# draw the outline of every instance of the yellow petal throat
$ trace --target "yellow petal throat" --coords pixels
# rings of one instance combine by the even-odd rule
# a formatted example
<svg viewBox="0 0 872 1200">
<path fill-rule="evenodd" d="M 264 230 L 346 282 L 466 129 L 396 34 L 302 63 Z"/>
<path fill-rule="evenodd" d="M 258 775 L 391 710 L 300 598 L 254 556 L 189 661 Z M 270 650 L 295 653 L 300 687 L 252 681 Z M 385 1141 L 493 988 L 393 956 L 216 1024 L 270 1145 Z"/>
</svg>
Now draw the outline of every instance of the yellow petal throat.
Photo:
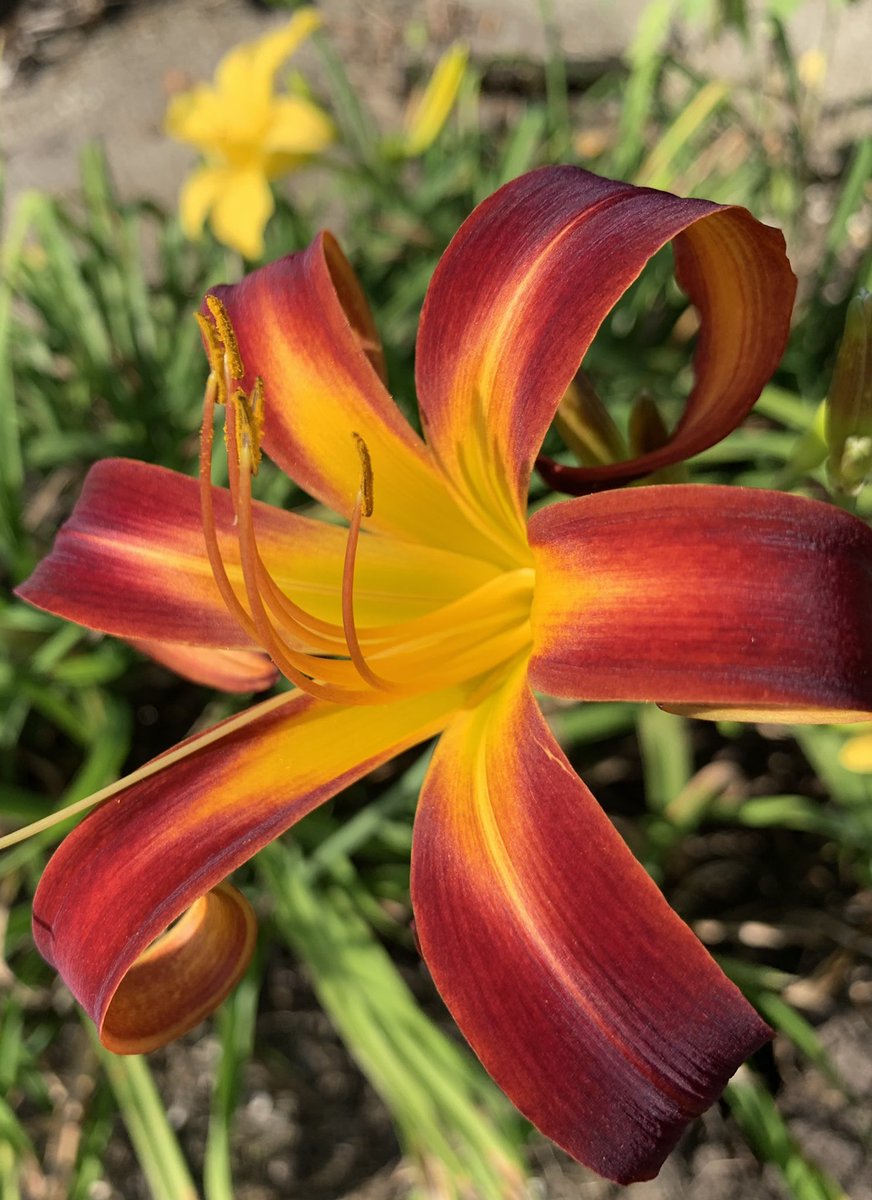
<svg viewBox="0 0 872 1200">
<path fill-rule="evenodd" d="M 357 432 L 352 434 L 360 461 L 359 488 L 350 519 L 339 592 L 339 621 L 320 618 L 287 595 L 265 565 L 257 540 L 251 481 L 258 465 L 265 399 L 262 381 L 258 378 L 248 396 L 239 385 L 244 370 L 228 315 L 218 297 L 208 296 L 210 320 L 199 316 L 212 368 L 206 391 L 201 436 L 200 483 L 201 510 L 206 547 L 215 582 L 230 613 L 250 639 L 262 646 L 289 681 L 316 698 L 340 704 L 379 704 L 395 698 L 467 683 L 487 685 L 487 678 L 501 679 L 504 666 L 531 651 L 530 615 L 534 572 L 523 554 L 509 569 L 490 568 L 489 577 L 482 578 L 483 563 L 469 559 L 469 574 L 461 567 L 456 573 L 456 595 L 421 617 L 358 626 L 354 592 L 357 555 L 364 523 L 378 503 L 378 489 L 367 444 Z M 231 579 L 218 542 L 211 477 L 214 412 L 216 404 L 226 405 L 225 433 L 230 471 L 230 487 L 244 588 L 241 594 Z M 390 593 L 390 577 L 384 577 L 386 595 Z M 434 546 L 434 557 L 445 553 Z"/>
</svg>

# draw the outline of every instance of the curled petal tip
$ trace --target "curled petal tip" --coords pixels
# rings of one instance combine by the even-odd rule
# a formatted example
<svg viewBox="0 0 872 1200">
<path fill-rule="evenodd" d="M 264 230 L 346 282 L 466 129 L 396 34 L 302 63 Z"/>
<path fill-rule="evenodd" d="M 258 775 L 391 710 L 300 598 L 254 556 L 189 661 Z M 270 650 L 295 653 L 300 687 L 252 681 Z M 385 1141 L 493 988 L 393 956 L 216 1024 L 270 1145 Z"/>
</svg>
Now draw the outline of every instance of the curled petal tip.
<svg viewBox="0 0 872 1200">
<path fill-rule="evenodd" d="M 145 1053 L 164 1045 L 190 1030 L 217 1008 L 241 979 L 249 963 L 256 944 L 257 924 L 252 907 L 241 893 L 224 882 L 198 900 L 133 963 L 110 1000 L 100 1027 L 101 1042 L 111 1051 L 121 1054 Z"/>
<path fill-rule="evenodd" d="M 694 359 L 696 382 L 683 418 L 664 445 L 623 461 L 573 468 L 540 461 L 540 470 L 552 485 L 579 495 L 629 481 L 681 461 L 720 440 L 746 416 L 780 359 L 787 338 L 796 282 L 786 257 L 783 236 L 742 209 L 635 187 L 566 166 L 542 168 L 510 182 L 477 208 L 456 235 L 433 276 L 423 310 L 416 354 L 416 380 L 429 443 L 459 488 L 485 496 L 495 493 L 493 464 L 496 457 L 512 500 L 522 507 L 530 472 L 550 422 L 603 320 L 657 250 L 672 241 L 678 281 L 700 313 L 701 323 Z"/>
</svg>

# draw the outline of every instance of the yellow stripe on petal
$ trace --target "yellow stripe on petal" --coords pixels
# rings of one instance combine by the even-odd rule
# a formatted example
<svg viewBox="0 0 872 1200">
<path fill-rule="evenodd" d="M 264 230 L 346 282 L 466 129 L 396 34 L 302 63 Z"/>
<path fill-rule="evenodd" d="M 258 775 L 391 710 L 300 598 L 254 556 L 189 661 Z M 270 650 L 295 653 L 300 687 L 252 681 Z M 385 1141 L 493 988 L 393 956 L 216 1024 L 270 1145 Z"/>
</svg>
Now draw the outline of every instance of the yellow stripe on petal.
<svg viewBox="0 0 872 1200">
<path fill-rule="evenodd" d="M 867 615 L 872 607 L 872 533 L 863 522 L 831 505 L 780 492 L 713 485 L 654 485 L 643 488 L 616 489 L 550 506 L 532 516 L 528 530 L 536 561 L 536 588 L 532 611 L 534 649 L 530 669 L 533 685 L 549 693 L 578 699 L 653 701 L 671 709 L 701 715 L 777 720 L 822 722 L 865 719 L 872 708 L 872 630 Z"/>
<path fill-rule="evenodd" d="M 121 458 L 94 465 L 71 517 L 59 532 L 54 548 L 17 592 L 28 602 L 79 623 L 120 637 L 237 649 L 252 645 L 226 608 L 215 585 L 204 542 L 197 480 L 166 469 Z M 496 574 L 494 566 L 459 554 L 380 536 L 361 536 L 355 575 L 355 615 L 361 627 L 389 627 L 429 614 L 488 583 Z M 317 618 L 340 623 L 343 567 L 347 530 L 258 503 L 253 505 L 256 537 L 265 565 L 283 592 Z M 228 491 L 213 489 L 219 548 L 236 595 L 245 600 L 237 530 Z"/>
<path fill-rule="evenodd" d="M 786 341 L 795 286 L 780 233 L 755 221 L 746 211 L 633 187 L 566 166 L 544 168 L 512 181 L 480 205 L 459 230 L 436 269 L 424 304 L 416 351 L 416 374 L 421 412 L 428 441 L 446 473 L 497 528 L 523 516 L 530 473 L 556 409 L 603 320 L 657 250 L 675 238 L 677 278 L 703 316 L 694 363 L 698 379 L 684 417 L 667 446 L 624 463 L 558 470 L 594 483 L 634 478 L 713 445 L 746 415 L 778 361 Z"/>
<path fill-rule="evenodd" d="M 379 348 L 373 344 L 374 325 L 353 271 L 333 238 L 323 234 L 306 250 L 252 272 L 236 285 L 212 289 L 229 314 L 248 374 L 242 385 L 249 391 L 256 375 L 263 379 L 266 406 L 264 448 L 304 489 L 349 519 L 354 509 L 359 483 L 359 462 L 354 434 L 365 440 L 371 457 L 375 504 L 367 528 L 506 565 L 521 565 L 527 557 L 523 530 L 506 531 L 502 525 L 482 531 L 477 508 L 460 504 L 426 447 L 408 424 L 385 388 L 372 361 Z"/>
</svg>

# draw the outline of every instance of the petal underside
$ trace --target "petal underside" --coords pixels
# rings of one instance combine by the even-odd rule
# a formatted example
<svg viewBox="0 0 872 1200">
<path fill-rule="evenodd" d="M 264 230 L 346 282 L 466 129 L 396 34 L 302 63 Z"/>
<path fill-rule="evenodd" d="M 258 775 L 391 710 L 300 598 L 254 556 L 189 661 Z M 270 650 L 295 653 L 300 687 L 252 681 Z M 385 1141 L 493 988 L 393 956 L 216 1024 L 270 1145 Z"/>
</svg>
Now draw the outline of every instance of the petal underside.
<svg viewBox="0 0 872 1200">
<path fill-rule="evenodd" d="M 146 1052 L 182 1034 L 215 1008 L 241 976 L 252 948 L 252 921 L 245 901 L 229 886 L 213 891 L 233 869 L 319 804 L 404 749 L 438 733 L 464 698 L 458 690 L 404 700 L 374 709 L 350 709 L 317 701 L 297 693 L 276 697 L 165 754 L 166 768 L 114 796 L 93 812 L 64 840 L 45 869 L 34 900 L 34 936 L 41 953 L 58 971 L 99 1028 L 105 1045 L 119 1053 Z M 160 935 L 183 912 L 185 918 L 163 939 Z"/>
<path fill-rule="evenodd" d="M 170 642 L 128 639 L 135 648 L 189 681 L 231 693 L 240 693 L 264 690 L 276 682 L 278 673 L 269 658 L 263 652 L 242 649 L 234 650 L 211 647 L 202 647 Z"/>
<path fill-rule="evenodd" d="M 197 480 L 135 460 L 103 460 L 91 469 L 73 514 L 59 532 L 53 549 L 17 593 L 30 603 L 90 627 L 125 638 L 239 649 L 252 646 L 223 603 L 209 566 L 202 529 Z M 355 615 L 360 626 L 388 624 L 424 615 L 493 578 L 493 567 L 467 557 L 382 537 L 361 537 L 355 574 Z M 254 505 L 258 544 L 266 565 L 285 594 L 319 618 L 341 620 L 341 589 L 347 530 L 262 504 Z M 239 545 L 228 491 L 213 489 L 219 543 L 230 578 L 240 598 L 244 598 Z"/>
<path fill-rule="evenodd" d="M 426 437 L 446 472 L 499 522 L 522 513 L 531 469 L 549 424 L 600 324 L 652 255 L 674 239 L 677 278 L 699 310 L 702 322 L 694 362 L 696 381 L 683 418 L 668 444 L 659 450 L 617 465 L 585 469 L 575 476 L 583 485 L 563 490 L 588 491 L 636 477 L 682 459 L 720 440 L 744 418 L 779 360 L 787 335 L 795 287 L 780 232 L 757 222 L 746 210 L 672 195 L 601 178 L 572 166 L 543 168 L 510 182 L 479 206 L 460 229 L 437 267 L 424 305 L 415 358 L 418 393 Z"/>
<path fill-rule="evenodd" d="M 355 433 L 366 443 L 371 461 L 374 508 L 369 527 L 411 540 L 488 558 L 494 557 L 494 547 L 472 528 L 450 493 L 426 446 L 410 427 L 385 388 L 383 360 L 376 327 L 353 271 L 332 236 L 322 233 L 309 248 L 249 274 L 240 283 L 212 289 L 228 311 L 245 370 L 244 385 L 250 391 L 257 376 L 263 380 L 265 399 L 264 448 L 273 460 L 312 495 L 343 516 L 351 515 L 361 483 L 361 468 Z"/>
<path fill-rule="evenodd" d="M 564 501 L 538 512 L 530 521 L 530 537 L 536 563 L 536 587 L 532 615 L 534 649 L 530 667 L 533 685 L 552 694 L 580 699 L 653 701 L 697 715 L 792 721 L 857 720 L 872 711 L 872 628 L 867 618 L 872 604 L 872 532 L 860 521 L 833 506 L 787 494 L 754 489 L 700 485 L 674 485 L 621 490 Z"/>
<path fill-rule="evenodd" d="M 441 738 L 425 783 L 414 830 L 412 892 L 418 938 L 435 983 L 465 1036 L 500 1087 L 535 1125 L 580 1161 L 621 1184 L 654 1176 L 687 1123 L 714 1101 L 737 1066 L 769 1037 L 768 1029 L 669 906 L 561 753 L 521 676 L 472 712 L 460 714 Z"/>
</svg>

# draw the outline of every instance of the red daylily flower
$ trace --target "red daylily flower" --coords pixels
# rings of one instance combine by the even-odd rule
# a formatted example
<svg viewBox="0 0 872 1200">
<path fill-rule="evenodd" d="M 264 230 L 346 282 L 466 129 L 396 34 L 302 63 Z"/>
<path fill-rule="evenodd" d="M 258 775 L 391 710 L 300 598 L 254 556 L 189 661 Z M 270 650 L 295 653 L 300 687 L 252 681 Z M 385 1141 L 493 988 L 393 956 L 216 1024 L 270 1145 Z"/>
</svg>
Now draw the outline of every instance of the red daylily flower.
<svg viewBox="0 0 872 1200">
<path fill-rule="evenodd" d="M 225 876 L 321 802 L 409 746 L 441 734 L 421 795 L 414 833 L 411 892 L 420 947 L 440 992 L 485 1068 L 527 1117 L 575 1157 L 620 1183 L 654 1176 L 687 1122 L 711 1104 L 737 1066 L 771 1033 L 664 899 L 570 766 L 539 711 L 530 686 L 564 697 L 655 702 L 696 714 L 805 720 L 856 719 L 872 710 L 872 532 L 837 508 L 766 490 L 684 485 L 603 491 L 552 505 L 525 521 L 527 483 L 543 436 L 599 325 L 651 256 L 672 240 L 678 279 L 701 314 L 693 395 L 668 445 L 633 461 L 586 470 L 584 486 L 601 490 L 678 461 L 718 441 L 744 418 L 784 350 L 794 286 L 780 234 L 738 208 L 670 196 L 560 166 L 515 179 L 480 206 L 460 230 L 435 272 L 421 318 L 416 376 L 426 443 L 409 428 L 387 393 L 375 326 L 345 258 L 327 233 L 309 248 L 211 293 L 200 319 L 212 368 L 204 419 L 201 482 L 130 460 L 98 463 L 52 552 L 19 592 L 33 604 L 144 646 L 185 673 L 244 690 L 271 677 L 262 649 L 297 687 L 192 738 L 125 781 L 62 843 L 46 869 L 34 903 L 35 938 L 116 1051 L 147 1051 L 193 1026 L 225 996 L 245 968 L 253 937 L 252 913 Z M 250 498 L 261 445 L 307 491 L 350 521 L 350 530 L 268 507 Z M 214 402 L 227 405 L 231 491 L 210 486 Z"/>
</svg>

